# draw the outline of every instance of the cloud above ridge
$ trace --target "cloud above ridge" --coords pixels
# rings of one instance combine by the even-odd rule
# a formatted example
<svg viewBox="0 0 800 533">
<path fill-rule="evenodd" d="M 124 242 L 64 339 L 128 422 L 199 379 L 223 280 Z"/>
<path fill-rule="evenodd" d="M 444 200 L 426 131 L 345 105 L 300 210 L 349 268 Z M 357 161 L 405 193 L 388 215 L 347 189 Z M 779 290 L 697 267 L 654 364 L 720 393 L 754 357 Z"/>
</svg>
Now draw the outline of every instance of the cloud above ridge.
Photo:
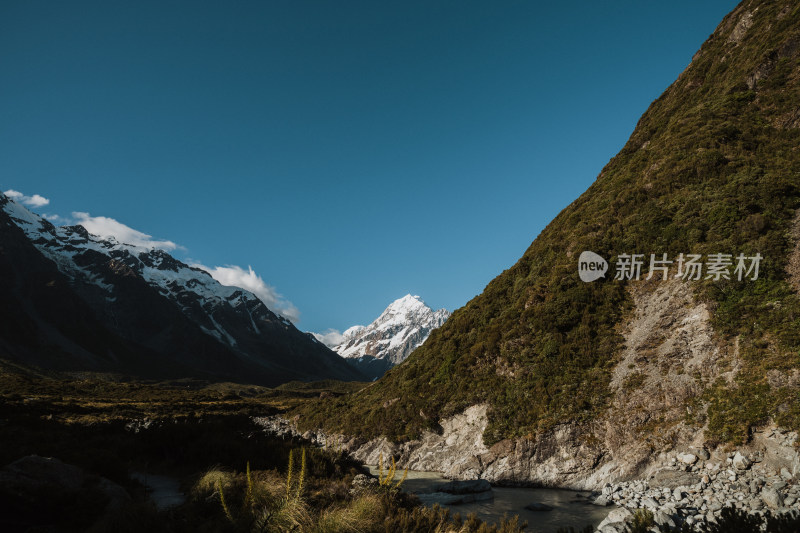
<svg viewBox="0 0 800 533">
<path fill-rule="evenodd" d="M 344 339 L 343 334 L 338 330 L 332 328 L 327 330 L 322 333 L 318 333 L 312 332 L 312 334 L 316 339 L 330 348 L 332 348 L 342 343 Z"/>
<path fill-rule="evenodd" d="M 156 248 L 168 251 L 182 248 L 172 241 L 152 239 L 152 236 L 134 229 L 112 218 L 100 216 L 95 217 L 85 212 L 73 212 L 72 215 L 76 223 L 82 226 L 90 233 L 104 238 L 113 237 L 118 241 L 122 243 L 148 248 Z"/>
<path fill-rule="evenodd" d="M 32 196 L 28 196 L 18 191 L 11 189 L 4 191 L 4 194 L 15 201 L 30 207 L 42 207 L 49 204 L 50 200 L 38 194 L 33 194 Z"/>
<path fill-rule="evenodd" d="M 217 281 L 223 285 L 238 287 L 249 291 L 256 295 L 269 309 L 281 315 L 293 323 L 297 322 L 300 317 L 300 312 L 291 302 L 287 300 L 273 287 L 269 285 L 249 266 L 247 270 L 235 265 L 208 267 L 201 264 L 193 264 L 192 266 L 205 270 Z"/>
</svg>

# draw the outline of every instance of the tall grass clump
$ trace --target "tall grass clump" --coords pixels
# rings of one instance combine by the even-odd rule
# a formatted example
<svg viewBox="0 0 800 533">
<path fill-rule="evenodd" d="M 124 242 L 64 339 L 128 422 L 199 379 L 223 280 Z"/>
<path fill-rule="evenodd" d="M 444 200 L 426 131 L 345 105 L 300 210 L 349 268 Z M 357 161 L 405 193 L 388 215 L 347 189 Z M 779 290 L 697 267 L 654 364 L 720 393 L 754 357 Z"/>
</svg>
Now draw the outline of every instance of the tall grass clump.
<svg viewBox="0 0 800 533">
<path fill-rule="evenodd" d="M 379 478 L 378 476 L 379 486 L 389 489 L 399 489 L 403 482 L 406 480 L 408 472 L 408 468 L 405 469 L 400 480 L 394 482 L 396 475 L 397 466 L 394 457 L 391 458 L 391 464 L 386 472 L 384 474 L 384 462 L 383 455 L 382 452 L 379 456 Z"/>
<path fill-rule="evenodd" d="M 313 527 L 312 513 L 309 506 L 303 497 L 307 466 L 305 448 L 301 452 L 299 469 L 294 466 L 294 449 L 290 452 L 288 469 L 285 479 L 273 472 L 252 472 L 248 461 L 244 473 L 231 473 L 218 470 L 210 470 L 196 483 L 193 492 L 198 499 L 208 499 L 208 494 L 213 490 L 211 496 L 218 499 L 220 509 L 229 527 L 236 531 L 308 531 Z"/>
</svg>

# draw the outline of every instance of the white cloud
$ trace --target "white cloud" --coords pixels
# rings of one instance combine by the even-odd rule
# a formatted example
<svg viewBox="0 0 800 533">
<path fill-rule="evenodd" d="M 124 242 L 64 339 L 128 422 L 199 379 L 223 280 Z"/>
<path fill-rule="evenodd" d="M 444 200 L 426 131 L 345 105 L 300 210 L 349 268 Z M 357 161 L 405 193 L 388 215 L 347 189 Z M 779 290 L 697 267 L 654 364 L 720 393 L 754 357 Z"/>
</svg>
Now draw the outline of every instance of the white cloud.
<svg viewBox="0 0 800 533">
<path fill-rule="evenodd" d="M 15 201 L 31 207 L 42 207 L 49 204 L 50 200 L 38 194 L 28 196 L 16 190 L 11 189 L 4 192 L 4 194 Z"/>
<path fill-rule="evenodd" d="M 329 347 L 332 348 L 342 343 L 344 339 L 344 337 L 341 332 L 335 329 L 329 329 L 322 333 L 316 333 L 312 332 L 312 335 L 319 341 Z"/>
<path fill-rule="evenodd" d="M 113 237 L 119 242 L 136 246 L 147 248 L 156 248 L 166 250 L 173 250 L 180 247 L 172 241 L 166 240 L 155 240 L 149 235 L 134 229 L 114 219 L 106 217 L 92 217 L 89 213 L 83 212 L 73 212 L 72 214 L 77 224 L 81 225 L 90 233 L 104 238 Z"/>
<path fill-rule="evenodd" d="M 235 265 L 218 266 L 212 268 L 199 264 L 191 265 L 205 270 L 216 280 L 223 285 L 239 287 L 254 293 L 270 310 L 278 313 L 295 324 L 299 320 L 300 312 L 294 305 L 277 292 L 275 288 L 265 283 L 263 279 L 249 266 L 247 270 Z"/>
</svg>

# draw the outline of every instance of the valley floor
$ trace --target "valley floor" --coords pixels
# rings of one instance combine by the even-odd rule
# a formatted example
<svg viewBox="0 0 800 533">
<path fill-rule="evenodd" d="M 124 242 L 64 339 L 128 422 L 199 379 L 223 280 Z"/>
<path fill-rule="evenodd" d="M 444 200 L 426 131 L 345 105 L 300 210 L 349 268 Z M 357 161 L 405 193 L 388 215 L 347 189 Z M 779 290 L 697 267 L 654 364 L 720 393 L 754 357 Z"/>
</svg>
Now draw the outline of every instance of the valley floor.
<svg viewBox="0 0 800 533">
<path fill-rule="evenodd" d="M 265 428 L 264 420 L 281 420 L 281 415 L 315 398 L 341 395 L 363 385 L 332 382 L 310 384 L 292 383 L 275 389 L 226 383 L 216 384 L 187 380 L 154 383 L 116 381 L 107 376 L 56 377 L 37 374 L 0 361 L 0 531 L 167 531 L 450 532 L 519 532 L 526 525 L 515 517 L 488 525 L 473 515 L 463 517 L 439 506 L 424 506 L 418 497 L 402 492 L 403 471 L 370 477 L 361 454 L 349 455 L 343 446 L 322 446 L 300 436 Z M 687 463 L 680 458 L 667 465 L 677 477 L 709 475 L 709 484 L 666 493 L 654 484 L 610 484 L 590 497 L 618 504 L 608 517 L 627 521 L 632 531 L 646 531 L 668 504 L 686 500 L 692 506 L 723 480 L 728 469 L 737 469 L 741 459 L 734 456 L 714 469 L 714 458 Z M 737 470 L 745 493 L 719 491 L 718 504 L 750 511 L 750 487 L 776 487 L 783 506 L 798 506 L 797 484 L 773 479 L 770 471 L 759 486 L 759 466 L 748 465 L 747 474 Z M 713 531 L 725 531 L 725 521 L 750 519 L 718 507 L 704 509 L 714 514 Z M 796 515 L 783 515 L 776 531 L 797 531 Z M 595 528 L 569 529 L 551 520 L 553 533 L 590 532 Z M 691 521 L 684 521 L 683 528 L 664 525 L 662 531 L 691 531 Z M 602 532 L 622 530 L 606 519 Z M 528 531 L 551 531 L 532 522 Z M 759 531 L 754 527 L 729 531 Z"/>
</svg>

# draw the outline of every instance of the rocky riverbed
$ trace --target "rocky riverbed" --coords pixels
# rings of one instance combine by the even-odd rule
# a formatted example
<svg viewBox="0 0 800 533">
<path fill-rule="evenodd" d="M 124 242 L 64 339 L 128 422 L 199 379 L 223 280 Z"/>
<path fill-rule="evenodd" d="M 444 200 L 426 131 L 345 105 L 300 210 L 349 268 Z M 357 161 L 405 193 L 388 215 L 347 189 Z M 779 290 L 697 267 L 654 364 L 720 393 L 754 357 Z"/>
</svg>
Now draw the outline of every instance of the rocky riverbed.
<svg viewBox="0 0 800 533">
<path fill-rule="evenodd" d="M 637 509 L 647 509 L 653 512 L 658 523 L 674 524 L 716 521 L 724 507 L 731 507 L 758 514 L 800 512 L 800 456 L 797 451 L 798 434 L 767 426 L 754 432 L 748 444 L 732 450 L 708 449 L 702 445 L 676 447 L 668 452 L 653 453 L 647 462 L 625 465 L 625 457 L 614 457 L 614 463 L 625 467 L 613 470 L 598 464 L 594 470 L 581 468 L 563 487 L 595 491 L 593 500 L 596 505 L 620 507 L 611 511 L 599 530 L 606 533 L 622 530 L 622 524 Z M 559 487 L 554 483 L 541 483 L 553 469 L 551 453 L 544 464 L 537 464 L 536 453 L 520 457 L 518 448 L 512 451 L 510 457 L 494 457 L 490 465 L 485 459 L 487 452 L 481 437 L 485 415 L 480 406 L 442 423 L 444 430 L 441 435 L 425 435 L 421 440 L 398 445 L 381 438 L 366 442 L 339 435 L 329 436 L 317 431 L 298 433 L 291 421 L 273 417 L 256 419 L 267 431 L 306 438 L 318 445 L 339 447 L 364 463 L 375 463 L 380 455 L 397 457 L 399 466 L 413 469 L 442 472 L 446 477 L 457 479 L 487 479 L 497 485 L 521 485 L 527 480 L 532 485 Z M 565 456 L 565 465 L 571 461 Z"/>
<path fill-rule="evenodd" d="M 691 524 L 709 521 L 715 523 L 724 507 L 733 507 L 750 513 L 763 514 L 766 510 L 775 513 L 800 513 L 800 485 L 798 478 L 797 464 L 791 469 L 785 466 L 778 468 L 763 451 L 746 453 L 740 451 L 711 453 L 702 448 L 678 453 L 670 457 L 663 466 L 648 479 L 605 484 L 594 501 L 597 505 L 620 505 L 622 509 L 611 513 L 599 529 L 604 533 L 622 531 L 622 524 L 632 515 L 631 510 L 646 509 L 653 512 L 657 523 L 674 526 L 684 522 Z M 773 431 L 770 437 L 787 446 L 793 446 L 797 439 L 797 433 L 786 434 Z"/>
</svg>

